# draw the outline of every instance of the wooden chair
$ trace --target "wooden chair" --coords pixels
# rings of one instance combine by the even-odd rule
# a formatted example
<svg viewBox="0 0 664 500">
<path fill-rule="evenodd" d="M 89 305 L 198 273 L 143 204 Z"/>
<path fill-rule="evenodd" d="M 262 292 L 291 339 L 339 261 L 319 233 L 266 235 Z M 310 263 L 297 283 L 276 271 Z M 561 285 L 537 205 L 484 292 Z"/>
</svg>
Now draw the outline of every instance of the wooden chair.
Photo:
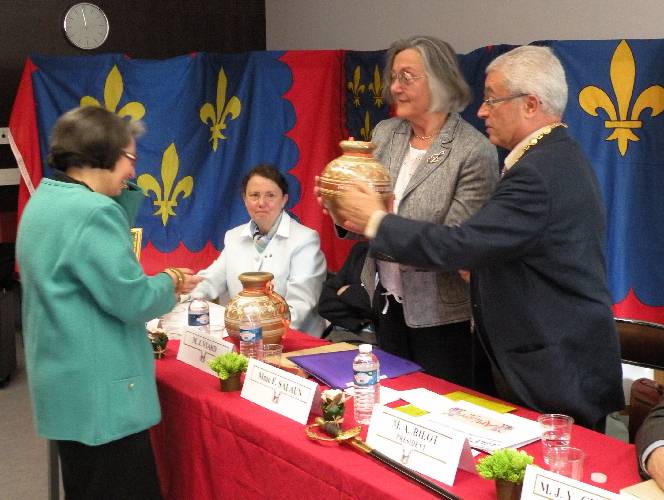
<svg viewBox="0 0 664 500">
<path fill-rule="evenodd" d="M 623 318 L 615 318 L 616 325 L 619 335 L 621 350 L 621 356 L 623 363 L 656 370 L 664 370 L 664 325 L 660 324 Z M 659 394 L 664 393 L 664 388 L 656 382 L 643 379 L 638 379 L 632 383 L 628 410 L 629 416 L 628 430 L 629 434 L 629 441 L 633 444 L 636 433 L 650 410 L 659 400 Z M 656 373 L 655 380 L 659 378 Z"/>
</svg>

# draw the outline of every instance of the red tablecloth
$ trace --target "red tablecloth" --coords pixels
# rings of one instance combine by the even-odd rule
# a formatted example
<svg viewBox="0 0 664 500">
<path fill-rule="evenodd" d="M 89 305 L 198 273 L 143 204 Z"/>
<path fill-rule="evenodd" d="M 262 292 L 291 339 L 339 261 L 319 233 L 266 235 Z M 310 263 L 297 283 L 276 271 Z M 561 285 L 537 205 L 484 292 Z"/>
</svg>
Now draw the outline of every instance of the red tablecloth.
<svg viewBox="0 0 664 500">
<path fill-rule="evenodd" d="M 433 494 L 372 459 L 350 448 L 313 442 L 307 438 L 302 425 L 241 398 L 240 392 L 222 393 L 216 378 L 176 360 L 178 342 L 170 342 L 165 359 L 157 361 L 157 379 L 162 410 L 162 422 L 151 431 L 158 469 L 165 498 L 183 500 L 259 498 L 337 499 L 350 498 L 375 499 L 432 498 Z M 575 425 L 571 443 L 587 453 L 583 480 L 589 482 L 591 472 L 602 472 L 608 476 L 607 483 L 597 486 L 616 492 L 621 488 L 639 481 L 634 446 Z M 494 483 L 459 469 L 453 486 L 442 486 L 467 500 L 495 499 Z M 386 386 L 399 390 L 423 386 L 441 394 L 459 389 L 457 385 L 420 373 L 383 381 Z M 284 342 L 284 351 L 314 347 L 326 342 L 292 331 Z M 523 448 L 535 458 L 535 464 L 543 464 L 540 441 Z M 515 414 L 536 419 L 535 412 L 519 408 Z"/>
</svg>

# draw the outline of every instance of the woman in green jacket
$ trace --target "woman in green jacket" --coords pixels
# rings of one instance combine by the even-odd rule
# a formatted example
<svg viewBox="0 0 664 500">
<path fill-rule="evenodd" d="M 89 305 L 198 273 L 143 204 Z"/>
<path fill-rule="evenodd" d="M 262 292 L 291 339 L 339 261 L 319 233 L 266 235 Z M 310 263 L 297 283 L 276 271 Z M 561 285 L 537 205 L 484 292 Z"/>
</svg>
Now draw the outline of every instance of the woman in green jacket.
<svg viewBox="0 0 664 500">
<path fill-rule="evenodd" d="M 67 499 L 114 498 L 161 498 L 148 429 L 160 420 L 152 351 L 143 323 L 168 311 L 175 305 L 176 293 L 188 293 L 199 280 L 189 269 L 170 269 L 153 277 L 145 275 L 133 252 L 130 229 L 144 195 L 131 181 L 135 175 L 136 149 L 135 137 L 141 132 L 141 127 L 99 107 L 83 107 L 68 112 L 58 119 L 52 132 L 49 160 L 55 175 L 43 179 L 26 206 L 19 227 L 16 248 L 23 292 L 23 330 L 29 383 L 38 433 L 56 442 L 62 466 L 63 481 Z"/>
</svg>

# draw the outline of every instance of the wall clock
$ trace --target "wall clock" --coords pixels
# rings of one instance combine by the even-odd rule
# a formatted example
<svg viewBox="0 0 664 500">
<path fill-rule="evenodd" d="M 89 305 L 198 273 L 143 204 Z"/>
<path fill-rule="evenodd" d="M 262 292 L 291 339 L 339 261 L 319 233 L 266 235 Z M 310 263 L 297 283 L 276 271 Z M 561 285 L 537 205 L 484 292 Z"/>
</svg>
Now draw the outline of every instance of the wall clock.
<svg viewBox="0 0 664 500">
<path fill-rule="evenodd" d="M 91 50 L 97 48 L 103 44 L 107 38 L 109 31 L 109 24 L 108 19 L 101 8 L 91 3 L 81 2 L 73 5 L 68 9 L 64 17 L 63 25 L 65 34 L 68 41 L 76 47 L 86 50 Z"/>
</svg>

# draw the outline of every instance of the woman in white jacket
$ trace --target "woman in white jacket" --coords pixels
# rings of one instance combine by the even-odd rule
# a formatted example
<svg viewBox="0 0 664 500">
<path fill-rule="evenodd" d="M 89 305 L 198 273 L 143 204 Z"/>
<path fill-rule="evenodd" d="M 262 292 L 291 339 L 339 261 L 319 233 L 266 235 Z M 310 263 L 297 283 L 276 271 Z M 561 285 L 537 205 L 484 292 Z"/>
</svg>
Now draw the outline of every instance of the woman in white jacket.
<svg viewBox="0 0 664 500">
<path fill-rule="evenodd" d="M 274 290 L 285 298 L 290 308 L 291 318 L 291 327 L 317 337 L 322 334 L 324 322 L 317 312 L 316 306 L 327 271 L 325 258 L 320 249 L 320 240 L 317 232 L 300 224 L 288 215 L 284 209 L 288 201 L 288 186 L 283 174 L 273 166 L 261 164 L 253 168 L 243 179 L 243 199 L 251 220 L 226 232 L 224 239 L 224 248 L 220 256 L 206 269 L 199 273 L 204 279 L 191 294 L 199 292 L 209 299 L 219 298 L 222 304 L 239 293 L 243 289 L 238 277 L 242 272 L 257 271 L 267 271 L 274 274 Z"/>
</svg>

